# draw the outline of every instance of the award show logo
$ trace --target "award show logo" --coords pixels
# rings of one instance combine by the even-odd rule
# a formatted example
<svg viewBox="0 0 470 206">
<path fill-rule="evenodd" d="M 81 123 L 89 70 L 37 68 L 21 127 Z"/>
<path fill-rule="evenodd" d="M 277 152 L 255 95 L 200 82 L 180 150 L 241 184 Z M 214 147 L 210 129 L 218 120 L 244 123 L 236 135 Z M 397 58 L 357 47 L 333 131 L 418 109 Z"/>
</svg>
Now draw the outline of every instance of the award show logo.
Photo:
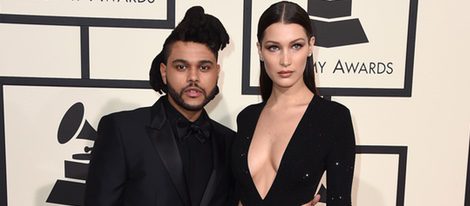
<svg viewBox="0 0 470 206">
<path fill-rule="evenodd" d="M 46 202 L 53 203 L 71 205 L 83 205 L 83 201 L 85 186 L 85 182 L 81 183 L 80 181 L 85 181 L 88 173 L 88 164 L 91 157 L 91 153 L 92 147 L 84 146 L 84 153 L 73 154 L 72 157 L 73 161 L 64 160 L 65 177 L 70 180 L 57 180 Z M 96 139 L 97 134 L 95 129 L 90 125 L 88 121 L 84 119 L 84 107 L 82 103 L 78 102 L 71 106 L 65 114 L 62 119 L 59 126 L 57 139 L 60 144 L 64 144 L 74 139 L 83 139 L 93 141 Z"/>
<path fill-rule="evenodd" d="M 358 1 L 348 0 L 307 0 L 298 5 L 303 6 L 310 18 L 310 22 L 315 28 L 314 68 L 320 93 L 325 96 L 387 96 L 411 97 L 412 81 L 417 11 L 417 0 L 404 0 L 379 2 L 371 0 Z M 256 77 L 259 73 L 259 63 L 257 59 L 253 41 L 257 41 L 253 31 L 257 24 L 258 18 L 270 3 L 260 1 L 244 0 L 243 34 L 242 73 L 242 95 L 259 95 L 259 84 Z M 384 26 L 388 28 L 386 32 Z"/>
<path fill-rule="evenodd" d="M 362 43 L 367 43 L 368 39 L 361 24 L 359 18 L 351 18 L 352 8 L 352 0 L 308 0 L 308 12 L 310 16 L 323 18 L 326 20 L 312 20 L 312 25 L 316 27 L 317 31 L 316 38 L 316 45 L 319 46 L 328 48 Z M 347 18 L 346 20 L 335 20 L 338 19 L 342 19 Z"/>
</svg>

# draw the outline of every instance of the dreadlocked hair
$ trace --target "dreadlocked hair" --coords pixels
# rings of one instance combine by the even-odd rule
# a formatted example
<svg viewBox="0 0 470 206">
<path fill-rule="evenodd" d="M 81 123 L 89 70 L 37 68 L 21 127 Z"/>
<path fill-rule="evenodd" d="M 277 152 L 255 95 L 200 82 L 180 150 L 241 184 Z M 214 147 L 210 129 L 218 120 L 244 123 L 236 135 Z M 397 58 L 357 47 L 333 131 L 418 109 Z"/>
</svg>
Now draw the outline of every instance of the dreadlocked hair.
<svg viewBox="0 0 470 206">
<path fill-rule="evenodd" d="M 188 9 L 183 19 L 165 40 L 162 51 L 155 57 L 152 63 L 150 71 L 150 84 L 154 90 L 161 94 L 168 91 L 166 86 L 163 82 L 160 71 L 160 63 L 167 64 L 168 57 L 171 52 L 172 45 L 177 41 L 201 43 L 207 46 L 215 56 L 217 60 L 219 50 L 223 50 L 229 42 L 229 36 L 221 22 L 215 17 L 209 14 L 204 14 L 204 9 L 200 6 L 195 6 Z"/>
</svg>

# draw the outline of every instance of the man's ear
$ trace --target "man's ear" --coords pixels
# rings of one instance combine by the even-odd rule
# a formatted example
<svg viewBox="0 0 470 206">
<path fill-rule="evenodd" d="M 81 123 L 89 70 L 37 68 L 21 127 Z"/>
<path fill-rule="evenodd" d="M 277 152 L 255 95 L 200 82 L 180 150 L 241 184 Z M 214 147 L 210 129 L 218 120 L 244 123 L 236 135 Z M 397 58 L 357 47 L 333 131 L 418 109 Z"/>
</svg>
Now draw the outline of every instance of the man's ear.
<svg viewBox="0 0 470 206">
<path fill-rule="evenodd" d="M 160 72 L 162 80 L 165 85 L 167 84 L 166 73 L 167 75 L 166 70 L 167 68 L 165 64 L 164 63 L 160 63 Z"/>
</svg>

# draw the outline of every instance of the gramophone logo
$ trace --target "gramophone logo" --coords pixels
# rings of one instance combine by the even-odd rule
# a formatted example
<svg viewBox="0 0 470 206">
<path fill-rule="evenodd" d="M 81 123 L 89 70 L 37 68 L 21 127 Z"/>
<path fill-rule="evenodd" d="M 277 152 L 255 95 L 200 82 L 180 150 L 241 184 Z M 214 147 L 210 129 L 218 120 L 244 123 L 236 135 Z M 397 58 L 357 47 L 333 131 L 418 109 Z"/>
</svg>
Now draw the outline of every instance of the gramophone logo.
<svg viewBox="0 0 470 206">
<path fill-rule="evenodd" d="M 88 165 L 91 155 L 92 147 L 84 146 L 84 153 L 73 154 L 72 157 L 73 161 L 64 160 L 65 180 L 58 179 L 55 184 L 46 202 L 70 205 L 83 205 L 85 185 L 84 181 L 86 180 L 88 169 Z M 70 107 L 61 120 L 58 130 L 57 139 L 60 144 L 65 144 L 70 141 L 75 141 L 75 139 L 84 139 L 94 141 L 96 138 L 96 130 L 84 119 L 84 107 L 82 103 L 78 102 Z"/>
<path fill-rule="evenodd" d="M 308 0 L 308 14 L 315 19 L 311 23 L 317 28 L 316 41 L 316 45 L 323 47 L 334 47 L 363 43 L 367 43 L 368 39 L 361 24 L 359 18 L 351 18 L 352 10 L 352 0 Z"/>
</svg>

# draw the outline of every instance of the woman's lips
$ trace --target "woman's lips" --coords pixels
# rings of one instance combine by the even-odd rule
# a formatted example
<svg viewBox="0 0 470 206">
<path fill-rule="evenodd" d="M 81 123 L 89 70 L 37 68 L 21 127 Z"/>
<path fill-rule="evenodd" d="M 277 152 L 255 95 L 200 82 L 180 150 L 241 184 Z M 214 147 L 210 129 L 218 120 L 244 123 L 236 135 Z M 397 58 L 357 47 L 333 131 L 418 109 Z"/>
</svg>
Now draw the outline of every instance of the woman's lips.
<svg viewBox="0 0 470 206">
<path fill-rule="evenodd" d="M 290 77 L 292 75 L 293 71 L 287 70 L 281 70 L 283 71 L 279 71 L 278 74 L 280 77 L 285 78 Z"/>
</svg>

